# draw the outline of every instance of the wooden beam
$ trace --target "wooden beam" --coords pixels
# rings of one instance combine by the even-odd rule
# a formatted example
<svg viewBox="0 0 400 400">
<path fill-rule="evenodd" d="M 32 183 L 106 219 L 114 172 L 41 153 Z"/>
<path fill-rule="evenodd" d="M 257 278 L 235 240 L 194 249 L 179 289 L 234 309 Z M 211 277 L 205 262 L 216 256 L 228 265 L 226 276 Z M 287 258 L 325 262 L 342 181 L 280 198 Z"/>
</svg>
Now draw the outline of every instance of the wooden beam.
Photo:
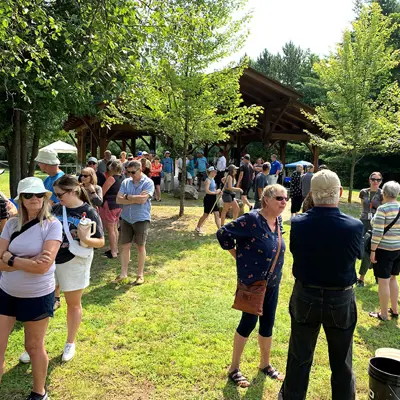
<svg viewBox="0 0 400 400">
<path fill-rule="evenodd" d="M 287 141 L 285 140 L 281 140 L 280 143 L 280 147 L 279 151 L 280 155 L 280 160 L 281 164 L 285 165 L 286 163 L 286 155 Z"/>
<path fill-rule="evenodd" d="M 101 159 L 104 155 L 104 153 L 107 149 L 108 143 L 107 136 L 108 128 L 106 127 L 100 127 L 100 133 L 99 131 L 100 141 L 100 157 Z"/>
<path fill-rule="evenodd" d="M 296 134 L 278 133 L 273 133 L 271 136 L 271 140 L 281 140 L 292 141 L 303 142 L 307 142 L 310 140 L 309 139 L 308 135 L 304 134 Z"/>
<path fill-rule="evenodd" d="M 269 143 L 271 139 L 272 131 L 271 132 L 272 120 L 272 113 L 271 109 L 267 109 L 264 113 L 263 130 L 262 142 L 264 143 L 264 146 L 268 147 Z"/>
<path fill-rule="evenodd" d="M 288 100 L 284 106 L 283 106 L 278 115 L 274 121 L 271 128 L 270 127 L 271 132 L 274 132 L 276 128 L 277 125 L 282 117 L 286 111 L 288 107 L 290 104 L 290 99 Z"/>
</svg>

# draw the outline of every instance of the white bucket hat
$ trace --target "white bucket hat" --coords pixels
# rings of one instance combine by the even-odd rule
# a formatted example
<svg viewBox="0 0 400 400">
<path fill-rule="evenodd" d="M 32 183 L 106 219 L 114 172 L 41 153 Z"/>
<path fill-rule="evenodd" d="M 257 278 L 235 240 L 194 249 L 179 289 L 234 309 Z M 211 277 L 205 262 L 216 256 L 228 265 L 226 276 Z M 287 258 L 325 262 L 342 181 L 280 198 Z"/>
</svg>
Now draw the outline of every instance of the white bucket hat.
<svg viewBox="0 0 400 400">
<path fill-rule="evenodd" d="M 18 184 L 17 193 L 17 197 L 13 200 L 19 200 L 20 196 L 20 194 L 25 193 L 34 193 L 36 194 L 41 193 L 45 193 L 46 197 L 50 198 L 52 194 L 52 192 L 47 190 L 44 185 L 43 181 L 39 178 L 35 177 L 27 177 L 29 178 L 22 179 Z"/>
<path fill-rule="evenodd" d="M 35 159 L 36 162 L 49 165 L 58 165 L 60 164 L 60 160 L 58 159 L 57 154 L 54 150 L 48 149 L 40 149 L 37 156 Z"/>
</svg>

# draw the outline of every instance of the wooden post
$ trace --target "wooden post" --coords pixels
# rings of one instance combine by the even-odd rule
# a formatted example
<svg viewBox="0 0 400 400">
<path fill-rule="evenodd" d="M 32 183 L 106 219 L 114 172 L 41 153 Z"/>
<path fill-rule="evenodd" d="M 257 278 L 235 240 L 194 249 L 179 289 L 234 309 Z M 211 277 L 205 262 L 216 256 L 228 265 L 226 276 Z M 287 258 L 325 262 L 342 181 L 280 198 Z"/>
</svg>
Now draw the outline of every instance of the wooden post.
<svg viewBox="0 0 400 400">
<path fill-rule="evenodd" d="M 77 162 L 78 166 L 81 162 L 82 156 L 82 134 L 83 130 L 79 130 L 76 135 L 77 137 Z"/>
<path fill-rule="evenodd" d="M 320 150 L 318 146 L 312 145 L 312 151 L 313 159 L 314 171 L 317 172 L 318 170 L 319 156 Z"/>
<path fill-rule="evenodd" d="M 286 164 L 286 155 L 287 141 L 283 140 L 280 141 L 279 157 L 280 157 L 279 161 L 284 165 Z"/>
<path fill-rule="evenodd" d="M 81 166 L 84 166 L 86 163 L 86 146 L 87 132 L 86 130 L 82 130 L 81 135 L 81 141 L 80 145 L 81 148 L 79 161 Z"/>
<path fill-rule="evenodd" d="M 151 135 L 150 138 L 150 152 L 152 152 L 156 153 L 156 137 L 155 135 Z"/>
<path fill-rule="evenodd" d="M 127 145 L 126 140 L 122 140 L 122 151 L 125 151 L 126 152 Z"/>
<path fill-rule="evenodd" d="M 108 144 L 107 137 L 108 128 L 106 127 L 101 127 L 100 130 L 100 158 L 103 158 L 104 154 L 104 153 L 107 149 Z"/>
<path fill-rule="evenodd" d="M 130 145 L 131 151 L 134 157 L 136 156 L 136 135 L 135 137 L 131 139 L 131 147 Z"/>
</svg>

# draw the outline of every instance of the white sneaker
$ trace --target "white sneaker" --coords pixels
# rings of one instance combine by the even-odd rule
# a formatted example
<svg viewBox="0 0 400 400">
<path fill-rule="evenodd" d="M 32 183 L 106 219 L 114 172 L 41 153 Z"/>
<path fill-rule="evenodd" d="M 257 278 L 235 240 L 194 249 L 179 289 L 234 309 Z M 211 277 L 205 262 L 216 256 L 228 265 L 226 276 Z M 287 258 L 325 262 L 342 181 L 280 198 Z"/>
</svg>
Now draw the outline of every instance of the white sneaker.
<svg viewBox="0 0 400 400">
<path fill-rule="evenodd" d="M 31 362 L 30 357 L 28 353 L 28 352 L 25 351 L 25 352 L 20 355 L 19 360 L 21 363 L 25 364 L 29 364 Z"/>
<path fill-rule="evenodd" d="M 62 362 L 67 362 L 71 360 L 74 357 L 76 348 L 75 343 L 66 343 L 64 347 L 64 349 L 62 357 Z"/>
</svg>

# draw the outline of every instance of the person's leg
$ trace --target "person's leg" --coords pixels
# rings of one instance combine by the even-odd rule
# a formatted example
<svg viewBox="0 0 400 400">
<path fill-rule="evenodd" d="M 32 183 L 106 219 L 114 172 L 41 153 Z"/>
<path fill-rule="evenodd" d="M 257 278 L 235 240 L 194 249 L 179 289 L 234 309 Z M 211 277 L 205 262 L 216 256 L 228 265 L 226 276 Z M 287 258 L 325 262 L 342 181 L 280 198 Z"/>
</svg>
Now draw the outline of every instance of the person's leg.
<svg viewBox="0 0 400 400">
<path fill-rule="evenodd" d="M 107 228 L 110 245 L 111 254 L 113 257 L 117 257 L 118 253 L 118 240 L 116 232 L 117 230 L 117 223 L 107 222 Z"/>
<path fill-rule="evenodd" d="M 224 202 L 223 204 L 223 208 L 221 212 L 221 225 L 222 227 L 225 223 L 225 221 L 226 215 L 230 208 L 232 204 L 233 203 L 228 203 Z"/>
<path fill-rule="evenodd" d="M 241 197 L 241 199 L 244 205 L 247 205 L 249 208 L 249 210 L 252 206 L 250 202 L 248 201 L 247 194 L 245 196 L 244 193 Z"/>
<path fill-rule="evenodd" d="M 378 289 L 380 308 L 380 314 L 383 319 L 388 319 L 388 308 L 390 296 L 390 279 L 387 279 L 379 278 L 378 285 Z"/>
<path fill-rule="evenodd" d="M 359 281 L 365 282 L 365 276 L 367 272 L 370 267 L 371 263 L 370 258 L 370 253 L 366 251 L 365 252 L 362 259 L 359 270 Z M 364 285 L 358 284 L 358 286 L 362 286 Z"/>
<path fill-rule="evenodd" d="M 331 373 L 332 400 L 354 400 L 356 391 L 355 388 L 355 378 L 352 369 L 352 356 L 353 336 L 357 320 L 357 313 L 355 297 L 353 292 L 348 291 L 341 293 L 335 293 L 327 294 L 327 311 L 323 323 L 328 345 L 329 357 Z"/>
<path fill-rule="evenodd" d="M 127 277 L 128 275 L 128 266 L 131 254 L 131 244 L 130 242 L 121 245 L 121 252 L 120 256 L 121 262 L 121 267 L 120 278 L 123 279 Z"/>
<path fill-rule="evenodd" d="M 67 342 L 71 344 L 74 343 L 76 336 L 78 330 L 82 319 L 82 309 L 81 300 L 83 292 L 83 289 L 68 292 L 64 292 L 65 297 L 67 305 L 67 327 L 68 331 Z"/>
<path fill-rule="evenodd" d="M 24 323 L 25 339 L 25 348 L 30 357 L 32 365 L 33 387 L 32 391 L 41 395 L 45 395 L 45 385 L 48 367 L 48 356 L 44 344 L 45 336 L 50 318 L 46 318 L 38 321 L 30 321 Z"/>
<path fill-rule="evenodd" d="M 218 212 L 214 212 L 214 216 L 215 222 L 217 226 L 218 229 L 222 228 L 221 227 L 221 220 L 220 216 L 219 211 Z"/>
<path fill-rule="evenodd" d="M 254 329 L 257 323 L 258 316 L 243 312 L 242 316 L 234 337 L 233 349 L 231 367 L 230 365 L 229 372 L 231 372 L 240 368 L 240 360 L 246 343 L 251 333 Z"/>
<path fill-rule="evenodd" d="M 144 270 L 146 255 L 146 250 L 145 245 L 140 245 L 136 244 L 136 248 L 138 253 L 138 269 L 137 276 L 143 278 L 144 274 Z"/>
<path fill-rule="evenodd" d="M 156 189 L 158 198 L 158 200 L 161 200 L 161 190 L 160 185 L 156 185 Z"/>
<path fill-rule="evenodd" d="M 207 213 L 203 213 L 203 214 L 200 218 L 197 224 L 197 229 L 200 230 L 202 226 L 208 217 L 210 215 Z"/>
<path fill-rule="evenodd" d="M 2 379 L 5 368 L 5 354 L 8 342 L 8 338 L 12 331 L 16 321 L 16 317 L 11 317 L 4 315 L 0 315 L 0 384 Z"/>
<path fill-rule="evenodd" d="M 389 283 L 390 289 L 390 295 L 391 307 L 394 314 L 398 314 L 398 307 L 399 293 L 399 289 L 398 285 L 397 276 L 393 275 L 392 275 L 390 279 L 390 285 Z"/>
<path fill-rule="evenodd" d="M 240 210 L 238 203 L 237 203 L 235 199 L 231 204 L 232 206 L 232 212 L 233 220 L 236 220 L 238 218 Z"/>
</svg>

